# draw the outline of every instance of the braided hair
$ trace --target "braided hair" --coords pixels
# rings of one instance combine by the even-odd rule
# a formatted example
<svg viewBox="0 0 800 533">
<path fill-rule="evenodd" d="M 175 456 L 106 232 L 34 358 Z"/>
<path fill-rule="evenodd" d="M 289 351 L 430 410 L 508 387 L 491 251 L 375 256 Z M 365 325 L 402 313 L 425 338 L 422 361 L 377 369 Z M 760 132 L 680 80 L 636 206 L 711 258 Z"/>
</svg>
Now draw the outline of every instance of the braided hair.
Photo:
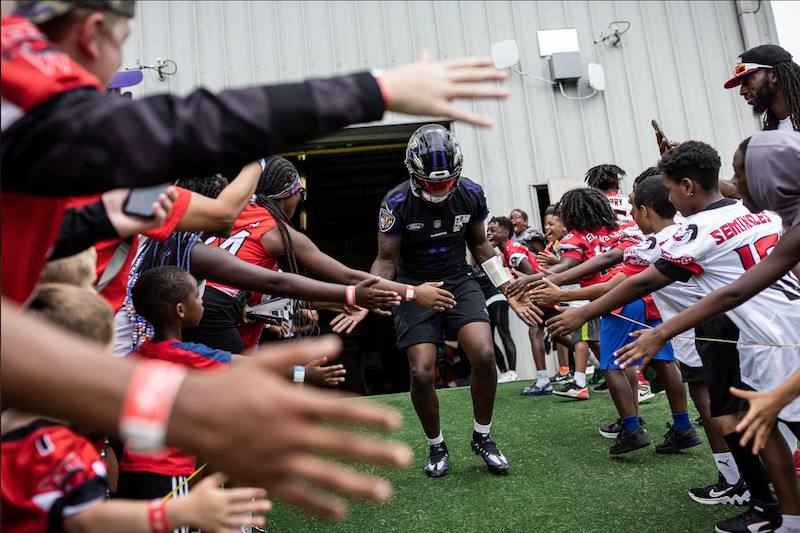
<svg viewBox="0 0 800 533">
<path fill-rule="evenodd" d="M 201 177 L 183 178 L 179 180 L 174 184 L 176 185 L 210 198 L 217 198 L 224 188 L 229 184 L 228 179 L 220 174 L 215 174 L 211 176 L 200 178 Z"/>
<path fill-rule="evenodd" d="M 270 156 L 264 159 L 265 164 L 255 191 L 255 204 L 267 210 L 276 220 L 286 255 L 286 263 L 290 273 L 306 275 L 305 268 L 301 268 L 297 261 L 291 236 L 287 227 L 294 227 L 290 219 L 282 209 L 276 200 L 268 197 L 277 194 L 293 183 L 299 174 L 295 166 L 288 160 L 280 156 Z M 302 325 L 308 322 L 301 310 L 310 308 L 307 302 L 303 300 L 293 300 L 293 314 L 292 318 L 295 325 Z M 302 329 L 298 328 L 298 334 L 302 336 Z M 317 328 L 316 322 L 313 329 Z"/>
<path fill-rule="evenodd" d="M 619 180 L 626 175 L 625 171 L 613 164 L 604 164 L 590 168 L 585 175 L 585 180 L 589 187 L 604 192 L 609 192 L 618 189 Z"/>
<path fill-rule="evenodd" d="M 789 110 L 789 115 L 794 131 L 800 131 L 800 65 L 792 61 L 789 61 L 775 64 L 772 70 L 776 76 L 778 86 Z M 773 130 L 778 128 L 779 119 L 771 109 L 768 108 L 763 118 L 763 130 Z"/>
<path fill-rule="evenodd" d="M 613 230 L 618 229 L 617 219 L 611 208 L 607 198 L 597 190 L 590 188 L 577 188 L 566 192 L 562 197 L 559 203 L 560 216 L 570 230 L 581 231 L 594 230 L 606 227 Z"/>
</svg>

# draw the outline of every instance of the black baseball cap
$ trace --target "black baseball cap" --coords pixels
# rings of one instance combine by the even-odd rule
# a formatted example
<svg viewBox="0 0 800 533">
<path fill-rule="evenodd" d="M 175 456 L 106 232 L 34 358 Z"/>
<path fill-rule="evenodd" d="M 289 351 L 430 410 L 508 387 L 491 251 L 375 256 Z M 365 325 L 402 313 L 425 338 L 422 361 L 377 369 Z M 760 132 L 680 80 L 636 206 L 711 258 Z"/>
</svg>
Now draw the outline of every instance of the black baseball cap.
<svg viewBox="0 0 800 533">
<path fill-rule="evenodd" d="M 723 85 L 727 89 L 739 86 L 742 82 L 742 77 L 759 69 L 766 68 L 773 68 L 775 64 L 792 61 L 792 55 L 780 46 L 776 45 L 759 45 L 743 53 L 738 57 L 734 70 L 735 75 Z"/>
</svg>

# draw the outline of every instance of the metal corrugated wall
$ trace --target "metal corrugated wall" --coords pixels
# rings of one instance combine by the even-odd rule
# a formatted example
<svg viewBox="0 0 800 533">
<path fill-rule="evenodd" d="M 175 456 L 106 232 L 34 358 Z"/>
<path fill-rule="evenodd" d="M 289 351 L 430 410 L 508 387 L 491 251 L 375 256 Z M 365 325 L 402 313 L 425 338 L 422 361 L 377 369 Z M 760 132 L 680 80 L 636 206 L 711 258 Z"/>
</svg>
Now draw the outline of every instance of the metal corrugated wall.
<svg viewBox="0 0 800 533">
<path fill-rule="evenodd" d="M 126 66 L 153 65 L 158 58 L 174 60 L 178 72 L 161 82 L 153 71 L 145 70 L 145 83 L 133 89 L 134 96 L 164 92 L 184 94 L 199 86 L 215 90 L 261 83 L 275 83 L 397 65 L 413 61 L 422 49 L 430 50 L 434 59 L 488 54 L 493 42 L 514 38 L 520 46 L 520 71 L 549 78 L 547 59 L 539 56 L 537 29 L 577 28 L 584 74 L 588 62 L 600 63 L 605 70 L 606 90 L 589 100 L 570 101 L 546 83 L 512 73 L 507 83 L 513 93 L 506 101 L 464 103 L 497 119 L 494 128 L 483 130 L 458 123 L 454 128 L 466 155 L 465 174 L 485 186 L 492 213 L 507 213 L 514 206 L 536 214 L 530 185 L 550 183 L 554 197 L 565 189 L 556 180 L 580 180 L 589 166 L 615 162 L 630 173 L 623 190 L 640 171 L 656 162 L 658 155 L 650 120 L 656 117 L 671 140 L 701 139 L 719 148 L 727 175 L 733 152 L 740 141 L 759 127 L 738 91 L 722 89 L 738 53 L 758 42 L 778 42 L 769 2 L 731 1 L 576 1 L 572 2 L 446 1 L 332 1 L 328 2 L 154 1 L 138 2 L 132 35 L 126 45 Z M 617 47 L 594 43 L 614 20 L 631 23 Z M 415 122 L 420 118 L 387 114 L 382 123 Z M 521 329 L 514 333 L 519 342 L 527 342 Z M 576 95 L 575 86 L 567 94 Z"/>
<path fill-rule="evenodd" d="M 564 178 L 580 179 L 589 166 L 614 161 L 634 175 L 657 160 L 650 119 L 656 117 L 672 139 L 701 138 L 717 147 L 727 165 L 738 142 L 759 127 L 736 92 L 723 90 L 722 82 L 729 77 L 733 60 L 744 48 L 738 13 L 748 2 L 608 1 L 544 2 L 401 2 L 349 1 L 343 2 L 139 1 L 132 35 L 126 46 L 126 66 L 155 65 L 157 58 L 174 60 L 178 73 L 161 82 L 154 71 L 146 70 L 145 83 L 134 89 L 134 96 L 167 91 L 182 95 L 200 86 L 214 90 L 260 83 L 291 81 L 411 62 L 422 49 L 430 49 L 435 59 L 488 53 L 493 42 L 513 38 L 519 43 L 522 72 L 549 77 L 547 60 L 539 56 L 536 30 L 573 27 L 578 31 L 582 64 L 597 62 L 605 68 L 607 89 L 590 100 L 569 101 L 548 84 L 512 73 L 507 85 L 514 91 L 508 101 L 465 104 L 496 118 L 496 126 L 485 131 L 458 123 L 455 128 L 466 153 L 466 174 L 485 184 L 492 209 L 504 213 L 513 205 L 534 212 L 529 185 Z M 763 2 L 758 13 L 740 15 L 754 20 L 765 41 L 776 41 L 769 2 Z M 631 22 L 618 47 L 593 43 L 613 20 Z M 419 120 L 390 114 L 382 121 L 387 123 Z M 577 94 L 573 86 L 567 94 Z"/>
</svg>

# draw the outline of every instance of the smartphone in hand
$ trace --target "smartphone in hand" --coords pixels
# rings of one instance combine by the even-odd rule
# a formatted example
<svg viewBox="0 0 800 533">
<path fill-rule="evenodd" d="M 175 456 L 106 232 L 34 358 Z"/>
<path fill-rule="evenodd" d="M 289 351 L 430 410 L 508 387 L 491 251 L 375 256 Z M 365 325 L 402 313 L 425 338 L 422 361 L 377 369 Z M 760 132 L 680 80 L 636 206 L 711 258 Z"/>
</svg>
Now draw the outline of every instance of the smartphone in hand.
<svg viewBox="0 0 800 533">
<path fill-rule="evenodd" d="M 148 187 L 132 189 L 123 206 L 123 212 L 126 214 L 146 218 L 154 218 L 153 208 L 153 204 L 157 202 L 160 194 L 166 191 L 166 189 L 170 184 L 166 183 L 164 184 Z"/>
<path fill-rule="evenodd" d="M 670 141 L 668 140 L 663 131 L 658 123 L 654 118 L 651 122 L 651 123 L 655 131 L 659 134 L 661 138 L 666 144 L 667 150 L 671 149 Z"/>
</svg>

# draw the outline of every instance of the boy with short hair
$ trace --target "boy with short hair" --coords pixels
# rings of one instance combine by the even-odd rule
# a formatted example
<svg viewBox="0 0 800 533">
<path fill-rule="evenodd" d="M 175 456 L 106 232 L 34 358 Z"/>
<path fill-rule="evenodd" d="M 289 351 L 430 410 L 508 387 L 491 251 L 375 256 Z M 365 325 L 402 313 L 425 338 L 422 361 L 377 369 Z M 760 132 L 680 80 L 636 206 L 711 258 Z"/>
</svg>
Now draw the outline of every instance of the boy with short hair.
<svg viewBox="0 0 800 533">
<path fill-rule="evenodd" d="M 50 283 L 64 283 L 79 286 L 94 291 L 94 287 L 97 277 L 96 273 L 97 253 L 93 246 L 83 251 L 76 254 L 57 259 L 47 261 L 44 267 L 39 281 L 41 284 Z"/>
<path fill-rule="evenodd" d="M 182 342 L 182 328 L 197 326 L 203 314 L 203 303 L 200 297 L 196 279 L 183 269 L 173 266 L 163 266 L 144 271 L 131 290 L 132 301 L 137 310 L 153 327 L 153 335 L 129 356 L 158 359 L 198 369 L 221 370 L 229 367 L 232 356 L 230 352 L 215 350 L 201 344 Z M 141 455 L 127 445 L 119 462 L 120 472 L 117 495 L 122 498 L 147 499 L 166 495 L 186 481 L 196 468 L 196 458 L 178 449 L 170 448 L 157 454 Z"/>
<path fill-rule="evenodd" d="M 183 501 L 166 503 L 162 501 L 140 502 L 120 501 L 106 502 L 107 485 L 105 467 L 95 446 L 67 424 L 13 409 L 2 412 L 2 461 L 0 490 L 2 530 L 8 533 L 37 531 L 150 533 L 170 529 L 168 525 L 193 525 L 209 531 L 216 531 L 241 520 L 239 506 L 254 511 L 267 511 L 270 507 L 261 489 L 218 490 L 225 477 L 221 474 L 203 481 Z M 100 296 L 76 286 L 65 284 L 43 284 L 31 305 L 32 312 L 72 332 L 105 345 L 109 352 L 113 337 L 113 311 Z M 265 519 L 256 516 L 250 523 L 261 525 Z"/>
</svg>

